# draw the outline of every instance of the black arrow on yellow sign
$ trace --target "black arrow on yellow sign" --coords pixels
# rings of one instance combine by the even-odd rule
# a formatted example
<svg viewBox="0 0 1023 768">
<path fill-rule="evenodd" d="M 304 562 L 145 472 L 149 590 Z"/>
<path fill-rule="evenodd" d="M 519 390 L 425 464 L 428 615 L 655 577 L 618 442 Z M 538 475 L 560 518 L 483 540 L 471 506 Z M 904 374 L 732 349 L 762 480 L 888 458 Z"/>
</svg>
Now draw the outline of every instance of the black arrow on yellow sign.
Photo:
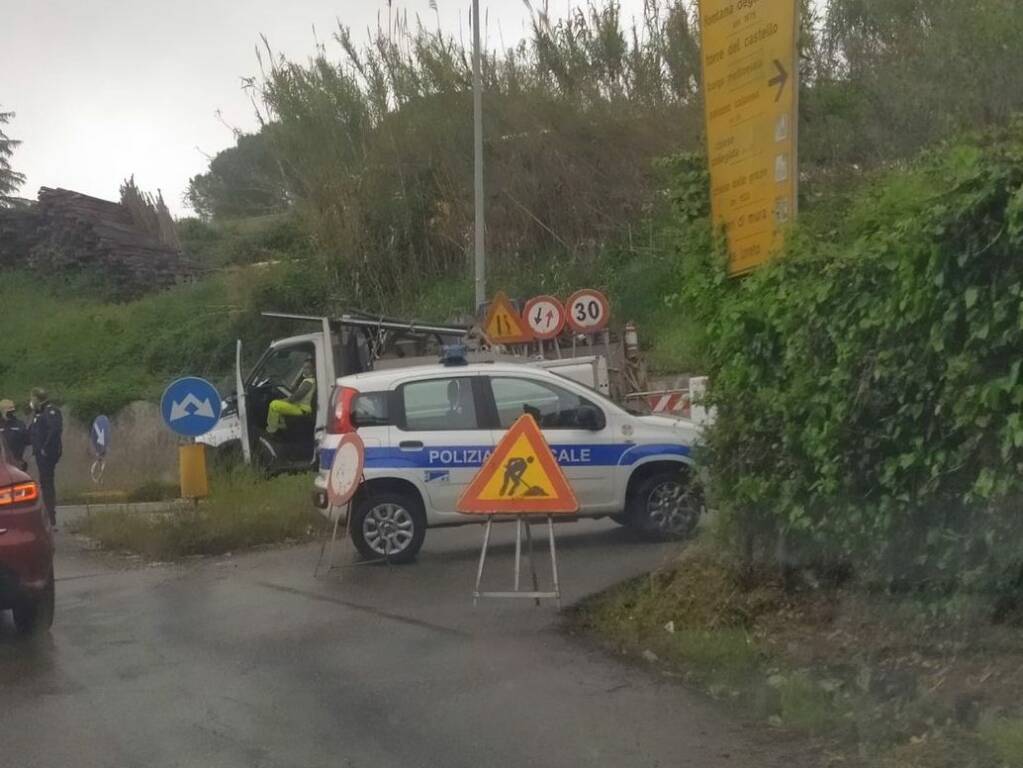
<svg viewBox="0 0 1023 768">
<path fill-rule="evenodd" d="M 775 102 L 779 102 L 789 77 L 790 76 L 780 60 L 774 58 L 774 64 L 778 71 L 777 75 L 768 81 L 768 86 L 778 86 L 778 90 L 776 95 Z"/>
</svg>

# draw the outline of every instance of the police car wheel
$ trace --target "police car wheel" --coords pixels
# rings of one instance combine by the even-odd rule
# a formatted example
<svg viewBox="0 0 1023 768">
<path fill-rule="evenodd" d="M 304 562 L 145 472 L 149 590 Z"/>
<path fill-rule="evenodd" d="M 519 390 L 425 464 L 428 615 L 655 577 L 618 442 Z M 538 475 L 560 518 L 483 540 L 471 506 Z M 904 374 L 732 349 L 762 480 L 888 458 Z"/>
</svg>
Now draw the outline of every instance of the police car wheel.
<svg viewBox="0 0 1023 768">
<path fill-rule="evenodd" d="M 354 544 L 362 556 L 370 560 L 387 559 L 392 563 L 401 564 L 412 562 L 420 549 L 425 538 L 426 526 L 425 515 L 419 502 L 410 495 L 397 492 L 370 493 L 358 501 L 351 522 L 351 533 Z"/>
<path fill-rule="evenodd" d="M 656 474 L 640 482 L 633 496 L 632 513 L 633 525 L 644 537 L 658 541 L 680 540 L 689 537 L 697 526 L 703 507 L 702 499 L 697 487 L 685 473 L 673 471 Z"/>
</svg>

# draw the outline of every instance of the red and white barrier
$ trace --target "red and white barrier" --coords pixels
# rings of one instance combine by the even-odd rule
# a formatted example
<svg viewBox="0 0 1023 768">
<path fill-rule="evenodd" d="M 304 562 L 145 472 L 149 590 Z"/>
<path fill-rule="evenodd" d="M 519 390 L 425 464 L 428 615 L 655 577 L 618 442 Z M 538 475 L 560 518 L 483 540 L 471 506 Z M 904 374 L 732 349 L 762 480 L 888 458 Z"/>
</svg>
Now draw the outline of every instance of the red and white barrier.
<svg viewBox="0 0 1023 768">
<path fill-rule="evenodd" d="M 708 381 L 707 377 L 692 377 L 688 389 L 675 389 L 634 393 L 626 396 L 626 400 L 642 401 L 649 409 L 652 414 L 666 416 L 686 418 L 703 425 L 713 421 L 715 415 L 712 409 L 708 409 L 701 404 L 705 395 Z"/>
<path fill-rule="evenodd" d="M 653 414 L 674 415 L 689 418 L 691 414 L 691 403 L 688 391 L 680 390 L 648 394 L 645 398 Z"/>
</svg>

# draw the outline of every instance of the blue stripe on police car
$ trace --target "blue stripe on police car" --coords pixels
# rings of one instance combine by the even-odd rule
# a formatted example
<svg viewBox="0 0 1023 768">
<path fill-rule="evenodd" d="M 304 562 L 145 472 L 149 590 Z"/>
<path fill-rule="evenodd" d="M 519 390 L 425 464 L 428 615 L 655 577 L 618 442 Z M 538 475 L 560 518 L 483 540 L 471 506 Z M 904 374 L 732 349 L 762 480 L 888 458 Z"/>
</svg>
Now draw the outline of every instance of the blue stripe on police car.
<svg viewBox="0 0 1023 768">
<path fill-rule="evenodd" d="M 437 446 L 414 452 L 385 447 L 366 447 L 365 469 L 451 469 L 480 467 L 493 450 L 492 446 Z M 592 444 L 588 445 L 551 445 L 551 451 L 560 465 L 567 467 L 590 466 L 630 466 L 648 458 L 659 457 L 684 457 L 690 455 L 690 449 L 686 446 L 671 444 L 636 445 L 632 444 Z M 334 449 L 320 448 L 320 468 L 328 471 L 333 461 Z"/>
</svg>

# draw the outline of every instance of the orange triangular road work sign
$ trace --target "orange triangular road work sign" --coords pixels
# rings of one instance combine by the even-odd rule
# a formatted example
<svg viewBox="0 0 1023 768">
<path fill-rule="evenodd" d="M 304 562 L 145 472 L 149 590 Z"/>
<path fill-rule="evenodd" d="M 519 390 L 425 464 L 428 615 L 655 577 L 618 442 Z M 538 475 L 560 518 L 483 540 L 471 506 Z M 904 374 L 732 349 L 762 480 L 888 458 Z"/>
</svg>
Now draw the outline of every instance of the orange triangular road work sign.
<svg viewBox="0 0 1023 768">
<path fill-rule="evenodd" d="M 458 501 L 457 510 L 464 513 L 491 514 L 497 513 L 532 514 L 574 513 L 580 508 L 574 493 L 543 435 L 532 416 L 524 414 L 509 429 Z"/>
<path fill-rule="evenodd" d="M 509 344 L 526 343 L 533 340 L 533 336 L 529 328 L 523 321 L 504 292 L 498 292 L 490 305 L 484 325 L 484 332 L 491 342 L 499 344 Z"/>
</svg>

